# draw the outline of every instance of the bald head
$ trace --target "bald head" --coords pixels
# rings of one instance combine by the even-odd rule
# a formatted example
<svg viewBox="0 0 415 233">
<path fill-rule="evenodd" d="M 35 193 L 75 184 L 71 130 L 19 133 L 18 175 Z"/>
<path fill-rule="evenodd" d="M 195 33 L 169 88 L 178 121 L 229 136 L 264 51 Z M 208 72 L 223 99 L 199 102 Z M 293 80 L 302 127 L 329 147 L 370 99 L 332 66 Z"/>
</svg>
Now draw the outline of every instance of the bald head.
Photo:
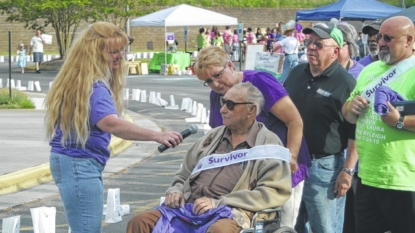
<svg viewBox="0 0 415 233">
<path fill-rule="evenodd" d="M 404 16 L 396 16 L 388 19 L 383 22 L 380 28 L 378 36 L 378 44 L 380 51 L 378 55 L 380 59 L 389 65 L 393 65 L 396 64 L 412 55 L 412 48 L 414 43 L 415 33 L 415 28 L 413 22 L 408 18 Z"/>
</svg>

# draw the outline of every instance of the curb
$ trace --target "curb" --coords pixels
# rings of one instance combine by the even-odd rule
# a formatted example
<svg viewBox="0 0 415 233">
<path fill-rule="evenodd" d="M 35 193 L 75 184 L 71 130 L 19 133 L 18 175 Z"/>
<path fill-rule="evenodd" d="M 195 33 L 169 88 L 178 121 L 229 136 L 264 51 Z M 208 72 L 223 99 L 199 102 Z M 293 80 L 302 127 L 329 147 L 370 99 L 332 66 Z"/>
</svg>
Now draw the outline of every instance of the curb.
<svg viewBox="0 0 415 233">
<path fill-rule="evenodd" d="M 52 180 L 50 169 L 49 162 L 43 164 L 7 174 L 0 176 L 0 195 L 6 194 L 19 191 L 23 189 L 27 189 L 40 184 L 48 182 Z M 115 156 L 123 151 L 133 144 L 134 141 L 126 140 L 113 136 L 112 135 L 109 147 L 110 153 L 110 157 Z M 123 118 L 133 123 L 133 120 L 126 114 L 125 113 Z"/>
</svg>

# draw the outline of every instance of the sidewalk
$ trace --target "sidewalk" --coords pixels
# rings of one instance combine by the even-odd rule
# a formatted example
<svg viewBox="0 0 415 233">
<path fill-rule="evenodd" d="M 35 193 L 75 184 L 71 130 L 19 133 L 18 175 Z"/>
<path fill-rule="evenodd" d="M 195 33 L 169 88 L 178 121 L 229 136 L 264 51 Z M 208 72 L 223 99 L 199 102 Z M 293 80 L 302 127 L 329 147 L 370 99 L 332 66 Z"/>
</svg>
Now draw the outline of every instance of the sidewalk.
<svg viewBox="0 0 415 233">
<path fill-rule="evenodd" d="M 45 94 L 39 93 L 29 93 L 31 98 L 35 103 L 38 109 L 32 110 L 0 110 L 0 145 L 1 151 L 0 158 L 1 162 L 0 171 L 0 211 L 50 195 L 57 194 L 57 188 L 53 183 L 49 168 L 49 160 L 50 148 L 45 137 L 44 119 L 45 113 L 44 109 L 40 109 L 42 105 Z M 110 144 L 111 156 L 118 155 L 110 159 L 104 171 L 104 176 L 120 171 L 140 161 L 151 154 L 156 148 L 158 144 L 151 142 L 143 142 L 148 146 L 142 146 L 138 157 L 136 151 L 134 157 L 129 156 L 128 150 L 121 154 L 119 153 L 131 146 L 132 142 L 113 137 Z M 161 130 L 155 123 L 132 111 L 127 111 L 128 118 L 137 125 L 159 131 Z M 39 190 L 35 186 L 46 182 L 50 182 Z M 20 194 L 20 190 L 25 190 L 26 194 Z"/>
</svg>

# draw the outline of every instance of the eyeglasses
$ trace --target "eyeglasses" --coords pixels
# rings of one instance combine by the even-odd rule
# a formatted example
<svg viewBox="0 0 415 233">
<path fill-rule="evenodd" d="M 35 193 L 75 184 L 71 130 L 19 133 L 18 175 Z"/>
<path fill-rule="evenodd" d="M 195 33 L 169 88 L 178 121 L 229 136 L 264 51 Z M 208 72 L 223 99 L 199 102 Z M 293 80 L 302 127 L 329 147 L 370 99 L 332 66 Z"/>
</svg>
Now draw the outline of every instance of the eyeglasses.
<svg viewBox="0 0 415 233">
<path fill-rule="evenodd" d="M 254 104 L 251 102 L 242 102 L 238 103 L 231 100 L 227 100 L 222 97 L 221 98 L 221 102 L 222 106 L 225 105 L 226 105 L 227 109 L 231 111 L 233 111 L 235 106 L 235 105 L 244 104 Z"/>
<path fill-rule="evenodd" d="M 213 83 L 213 79 L 214 79 L 218 80 L 224 72 L 224 71 L 226 68 L 228 63 L 226 63 L 223 69 L 218 73 L 213 75 L 212 78 L 206 80 L 203 85 L 206 86 L 208 86 Z"/>
<path fill-rule="evenodd" d="M 383 40 L 387 43 L 391 42 L 393 39 L 398 38 L 403 36 L 407 36 L 406 34 L 404 35 L 393 37 L 395 36 L 390 36 L 386 34 L 382 35 L 383 34 L 377 34 L 376 39 L 379 42 L 383 37 Z"/>
<path fill-rule="evenodd" d="M 314 41 L 311 39 L 305 39 L 304 42 L 304 46 L 308 47 L 310 45 L 313 43 L 316 48 L 319 49 L 323 49 L 323 47 L 337 47 L 337 45 L 327 45 L 323 43 L 324 42 L 318 40 Z"/>
</svg>

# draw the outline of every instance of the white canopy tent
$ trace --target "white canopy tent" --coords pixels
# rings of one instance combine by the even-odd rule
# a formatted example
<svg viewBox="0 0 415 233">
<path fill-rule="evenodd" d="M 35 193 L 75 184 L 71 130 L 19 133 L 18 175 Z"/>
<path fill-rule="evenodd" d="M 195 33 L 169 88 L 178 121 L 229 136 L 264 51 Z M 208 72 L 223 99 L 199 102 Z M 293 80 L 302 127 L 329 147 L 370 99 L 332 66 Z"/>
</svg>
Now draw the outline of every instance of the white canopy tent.
<svg viewBox="0 0 415 233">
<path fill-rule="evenodd" d="M 238 22 L 236 18 L 200 8 L 184 4 L 182 4 L 177 6 L 161 10 L 138 18 L 131 20 L 131 26 L 162 26 L 166 27 L 173 26 L 188 26 L 211 25 L 237 25 Z"/>
<path fill-rule="evenodd" d="M 183 4 L 177 6 L 165 9 L 131 20 L 130 24 L 132 27 L 145 26 L 164 26 L 164 31 L 166 36 L 166 27 L 177 26 L 191 26 L 214 25 L 237 25 L 238 22 L 237 18 L 232 17 L 222 14 L 204 9 Z M 165 63 L 166 61 L 166 47 L 165 45 Z"/>
</svg>

